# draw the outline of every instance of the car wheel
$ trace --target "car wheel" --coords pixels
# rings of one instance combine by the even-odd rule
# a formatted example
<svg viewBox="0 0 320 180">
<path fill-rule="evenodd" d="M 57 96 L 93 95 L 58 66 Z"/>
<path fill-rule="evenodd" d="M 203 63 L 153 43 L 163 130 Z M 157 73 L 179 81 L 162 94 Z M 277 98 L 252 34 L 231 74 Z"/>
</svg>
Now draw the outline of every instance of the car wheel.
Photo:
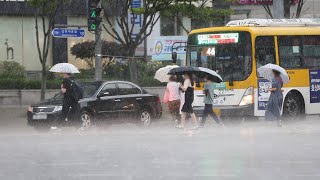
<svg viewBox="0 0 320 180">
<path fill-rule="evenodd" d="M 150 112 L 146 110 L 143 110 L 140 114 L 139 118 L 140 117 L 139 121 L 140 119 L 140 124 L 145 127 L 151 126 L 150 125 L 152 121 L 152 116 Z"/>
<path fill-rule="evenodd" d="M 302 117 L 304 113 L 304 107 L 303 98 L 299 97 L 301 96 L 294 95 L 290 95 L 285 98 L 285 99 L 283 107 L 283 116 L 285 120 L 290 120 L 298 118 L 302 118 Z"/>
<path fill-rule="evenodd" d="M 83 129 L 87 129 L 91 127 L 93 122 L 93 118 L 92 114 L 86 111 L 84 112 L 82 112 L 81 115 L 81 128 Z"/>
</svg>

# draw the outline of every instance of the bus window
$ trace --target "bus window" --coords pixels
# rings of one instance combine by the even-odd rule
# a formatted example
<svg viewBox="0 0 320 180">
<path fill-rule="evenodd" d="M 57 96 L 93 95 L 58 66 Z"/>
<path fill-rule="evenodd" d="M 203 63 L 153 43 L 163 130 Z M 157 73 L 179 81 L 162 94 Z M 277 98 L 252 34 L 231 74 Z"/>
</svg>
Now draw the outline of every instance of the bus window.
<svg viewBox="0 0 320 180">
<path fill-rule="evenodd" d="M 303 51 L 304 66 L 310 68 L 315 69 L 313 68 L 320 69 L 320 36 L 304 36 L 303 40 L 302 53 Z"/>
<path fill-rule="evenodd" d="M 272 63 L 270 64 L 274 64 L 276 63 L 275 52 L 275 48 L 274 37 L 272 36 L 260 36 L 256 38 L 255 48 L 256 54 L 255 56 L 256 60 L 256 67 L 258 68 L 267 64 Z"/>
<path fill-rule="evenodd" d="M 301 43 L 301 37 L 297 36 L 282 36 L 278 37 L 279 50 L 280 66 L 281 66 L 285 68 L 299 68 L 303 66 L 302 48 Z"/>
<path fill-rule="evenodd" d="M 250 33 L 246 32 L 210 32 L 212 33 L 194 34 L 190 35 L 188 39 L 187 61 L 187 65 L 196 66 L 200 66 L 208 68 L 217 71 L 225 81 L 233 80 L 238 81 L 244 80 L 249 77 L 252 71 L 252 48 L 251 37 Z M 195 58 L 195 54 L 198 52 L 199 57 Z M 197 59 L 201 60 L 201 62 L 197 64 Z"/>
</svg>

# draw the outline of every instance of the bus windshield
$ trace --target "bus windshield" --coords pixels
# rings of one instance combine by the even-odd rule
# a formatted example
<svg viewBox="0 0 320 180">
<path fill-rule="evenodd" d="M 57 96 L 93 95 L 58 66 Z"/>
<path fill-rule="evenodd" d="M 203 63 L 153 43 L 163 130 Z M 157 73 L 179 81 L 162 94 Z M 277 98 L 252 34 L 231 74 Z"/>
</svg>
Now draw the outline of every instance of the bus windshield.
<svg viewBox="0 0 320 180">
<path fill-rule="evenodd" d="M 252 68 L 252 55 L 251 51 L 252 47 L 251 42 L 251 37 L 250 33 L 246 32 L 213 32 L 215 33 L 198 34 L 194 34 L 189 36 L 188 40 L 187 61 L 187 65 L 192 66 L 199 66 L 208 68 L 217 71 L 222 77 L 224 81 L 235 80 L 244 80 L 251 74 Z"/>
</svg>

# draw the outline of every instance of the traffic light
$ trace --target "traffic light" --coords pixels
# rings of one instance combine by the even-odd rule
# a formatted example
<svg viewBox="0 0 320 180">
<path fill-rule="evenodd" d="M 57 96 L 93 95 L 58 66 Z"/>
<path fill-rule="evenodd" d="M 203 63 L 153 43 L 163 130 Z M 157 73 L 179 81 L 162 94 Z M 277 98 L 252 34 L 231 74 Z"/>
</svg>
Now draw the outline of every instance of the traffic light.
<svg viewBox="0 0 320 180">
<path fill-rule="evenodd" d="M 102 8 L 98 7 L 99 1 L 101 0 L 88 0 L 88 30 L 91 31 L 95 31 L 98 27 L 102 21 L 102 17 L 101 19 L 100 15 Z"/>
</svg>

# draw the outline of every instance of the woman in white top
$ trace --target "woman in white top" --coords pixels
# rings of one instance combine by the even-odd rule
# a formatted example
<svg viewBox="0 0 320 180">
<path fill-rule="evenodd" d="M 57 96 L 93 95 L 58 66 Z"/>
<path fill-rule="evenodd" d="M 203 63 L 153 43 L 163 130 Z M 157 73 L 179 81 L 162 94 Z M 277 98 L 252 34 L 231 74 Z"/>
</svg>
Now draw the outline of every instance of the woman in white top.
<svg viewBox="0 0 320 180">
<path fill-rule="evenodd" d="M 195 126 L 194 129 L 197 129 L 198 127 L 197 118 L 196 120 L 196 115 L 194 114 L 192 104 L 194 100 L 194 91 L 193 84 L 194 86 L 193 78 L 191 73 L 185 73 L 184 76 L 184 81 L 183 85 L 180 86 L 181 90 L 185 92 L 185 101 L 182 107 L 181 112 L 182 110 L 181 119 L 181 128 L 184 128 L 185 126 L 186 115 L 187 113 L 190 114 L 192 119 Z"/>
<path fill-rule="evenodd" d="M 164 102 L 169 104 L 168 105 L 169 111 L 172 116 L 173 120 L 177 123 L 178 126 L 180 123 L 180 92 L 179 87 L 180 89 L 180 84 L 177 82 L 175 77 L 173 76 L 171 76 L 167 85 L 166 92 L 165 90 Z"/>
</svg>

